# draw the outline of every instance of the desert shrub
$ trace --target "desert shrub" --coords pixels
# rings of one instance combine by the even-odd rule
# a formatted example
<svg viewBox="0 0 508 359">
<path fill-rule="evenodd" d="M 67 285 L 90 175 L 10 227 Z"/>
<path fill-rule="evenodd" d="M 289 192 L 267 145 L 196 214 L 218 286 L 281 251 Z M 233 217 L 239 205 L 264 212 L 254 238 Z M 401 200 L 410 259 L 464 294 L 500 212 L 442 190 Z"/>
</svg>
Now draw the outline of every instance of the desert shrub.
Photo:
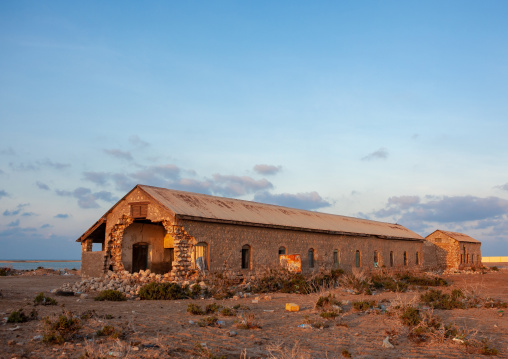
<svg viewBox="0 0 508 359">
<path fill-rule="evenodd" d="M 321 309 L 322 310 L 332 308 L 332 306 L 340 306 L 340 302 L 335 298 L 335 296 L 330 293 L 326 296 L 320 296 L 317 301 L 315 305 L 316 310 L 317 309 Z"/>
<path fill-rule="evenodd" d="M 364 293 L 370 296 L 372 293 L 370 288 L 372 284 L 372 279 L 363 271 L 353 267 L 353 271 L 342 276 L 339 281 L 344 288 L 349 288 L 353 290 L 357 293 Z"/>
<path fill-rule="evenodd" d="M 385 275 L 375 274 L 377 275 L 372 276 L 372 284 L 374 288 L 379 289 L 383 289 L 388 291 L 397 292 L 406 292 L 408 288 L 408 284 L 402 281 L 397 281 L 393 278 L 389 276 Z"/>
<path fill-rule="evenodd" d="M 238 317 L 238 321 L 237 322 L 236 327 L 240 329 L 259 329 L 262 327 L 257 322 L 254 315 L 252 314 L 243 314 Z"/>
<path fill-rule="evenodd" d="M 224 307 L 220 312 L 223 316 L 234 316 L 236 315 L 236 311 L 232 308 L 228 307 Z"/>
<path fill-rule="evenodd" d="M 442 278 L 438 277 L 419 277 L 412 274 L 408 272 L 400 274 L 398 274 L 397 277 L 400 280 L 405 282 L 410 285 L 427 286 L 447 286 L 448 282 Z"/>
<path fill-rule="evenodd" d="M 497 271 L 495 272 L 499 271 L 499 268 L 497 266 L 494 266 L 490 268 L 492 272 L 493 271 Z"/>
<path fill-rule="evenodd" d="M 218 305 L 215 303 L 210 303 L 212 304 L 208 304 L 205 309 L 206 314 L 212 314 L 218 312 L 219 310 L 222 306 Z"/>
<path fill-rule="evenodd" d="M 7 323 L 20 323 L 27 322 L 29 319 L 24 313 L 22 309 L 17 310 L 19 311 L 14 311 L 10 313 L 9 317 L 7 319 Z"/>
<path fill-rule="evenodd" d="M 365 311 L 372 308 L 376 305 L 376 301 L 353 301 L 352 304 L 353 308 L 358 311 Z"/>
<path fill-rule="evenodd" d="M 495 300 L 491 298 L 487 298 L 485 301 L 484 307 L 487 308 L 508 308 L 508 303 L 500 300 L 499 299 Z"/>
<path fill-rule="evenodd" d="M 191 296 L 192 298 L 196 298 L 200 296 L 202 291 L 202 289 L 200 285 L 196 283 L 196 284 L 193 285 L 190 290 L 191 292 Z"/>
<path fill-rule="evenodd" d="M 123 301 L 127 300 L 126 296 L 121 292 L 120 291 L 108 289 L 109 290 L 104 290 L 99 293 L 94 299 L 96 301 Z"/>
<path fill-rule="evenodd" d="M 297 273 L 287 280 L 282 283 L 282 288 L 279 290 L 284 293 L 289 293 L 308 294 L 312 292 L 312 287 L 308 284 L 304 275 Z"/>
<path fill-rule="evenodd" d="M 192 303 L 190 303 L 187 308 L 187 312 L 190 313 L 194 315 L 201 315 L 205 314 L 205 313 L 200 306 Z"/>
<path fill-rule="evenodd" d="M 45 296 L 43 292 L 40 292 L 34 299 L 35 306 L 36 305 L 57 305 L 57 301 L 51 297 Z"/>
<path fill-rule="evenodd" d="M 96 334 L 98 335 L 96 336 L 106 336 L 111 338 L 116 339 L 120 337 L 122 333 L 120 330 L 117 330 L 113 327 L 115 326 L 107 325 L 101 329 L 97 330 Z"/>
<path fill-rule="evenodd" d="M 309 280 L 309 285 L 315 289 L 318 289 L 322 287 L 330 287 L 335 286 L 340 277 L 344 274 L 344 270 L 340 269 L 334 269 L 329 272 L 320 272 Z"/>
<path fill-rule="evenodd" d="M 341 353 L 342 357 L 347 358 L 351 358 L 352 356 L 350 352 L 346 349 L 342 349 Z"/>
<path fill-rule="evenodd" d="M 201 327 L 210 326 L 217 326 L 218 324 L 218 318 L 215 316 L 212 316 L 201 319 L 197 324 Z"/>
<path fill-rule="evenodd" d="M 400 320 L 401 319 L 403 324 L 409 327 L 414 327 L 420 323 L 422 319 L 420 315 L 420 314 L 419 310 L 413 307 L 406 307 L 400 316 Z"/>
<path fill-rule="evenodd" d="M 451 295 L 442 293 L 441 290 L 430 289 L 429 291 L 425 293 L 420 296 L 420 301 L 423 303 L 428 305 L 433 308 L 438 309 L 445 309 L 449 310 L 454 309 L 463 309 L 467 306 L 459 299 L 465 295 L 460 291 L 454 291 Z"/>
<path fill-rule="evenodd" d="M 44 323 L 43 342 L 53 344 L 61 344 L 68 340 L 81 328 L 81 324 L 79 319 L 74 317 L 72 313 L 68 312 L 60 315 L 56 320 L 51 320 L 48 316 L 45 320 Z"/>
<path fill-rule="evenodd" d="M 138 294 L 141 300 L 171 300 L 184 299 L 190 297 L 190 292 L 178 284 L 176 283 L 160 283 L 152 282 L 141 287 Z"/>
<path fill-rule="evenodd" d="M 7 276 L 8 271 L 7 268 L 0 268 L 0 276 Z"/>
<path fill-rule="evenodd" d="M 332 310 L 333 311 L 324 311 L 320 313 L 320 316 L 325 319 L 333 319 L 335 318 L 340 314 L 336 312 Z"/>
</svg>

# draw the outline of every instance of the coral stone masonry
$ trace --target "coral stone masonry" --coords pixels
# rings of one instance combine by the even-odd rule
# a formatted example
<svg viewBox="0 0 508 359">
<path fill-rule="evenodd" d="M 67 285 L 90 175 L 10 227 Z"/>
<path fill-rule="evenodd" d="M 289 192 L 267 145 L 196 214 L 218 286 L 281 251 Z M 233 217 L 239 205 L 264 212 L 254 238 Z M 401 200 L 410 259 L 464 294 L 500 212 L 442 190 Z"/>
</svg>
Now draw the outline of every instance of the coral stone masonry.
<svg viewBox="0 0 508 359">
<path fill-rule="evenodd" d="M 163 275 L 169 280 L 182 281 L 206 275 L 209 271 L 218 272 L 226 270 L 241 279 L 258 270 L 281 265 L 280 255 L 298 255 L 301 260 L 301 272 L 310 273 L 323 269 L 341 268 L 349 271 L 353 268 L 373 269 L 378 267 L 399 268 L 417 268 L 437 266 L 447 258 L 427 242 L 419 235 L 400 225 L 239 200 L 141 185 L 137 185 L 117 203 L 77 240 L 82 245 L 82 277 L 102 277 L 109 271 L 135 273 L 146 270 Z M 468 254 L 477 255 L 463 260 L 478 260 L 479 249 L 474 249 L 468 244 L 462 246 Z M 96 252 L 94 244 L 100 244 L 100 250 Z"/>
</svg>

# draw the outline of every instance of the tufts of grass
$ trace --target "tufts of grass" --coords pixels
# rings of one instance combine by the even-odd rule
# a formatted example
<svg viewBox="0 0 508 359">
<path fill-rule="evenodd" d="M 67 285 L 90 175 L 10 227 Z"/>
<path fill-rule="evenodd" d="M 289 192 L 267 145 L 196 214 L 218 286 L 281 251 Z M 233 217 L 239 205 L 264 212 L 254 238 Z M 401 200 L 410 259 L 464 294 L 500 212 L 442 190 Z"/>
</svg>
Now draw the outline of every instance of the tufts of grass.
<svg viewBox="0 0 508 359">
<path fill-rule="evenodd" d="M 116 290 L 112 290 L 108 289 L 109 290 L 104 290 L 99 293 L 94 299 L 96 301 L 123 301 L 127 300 L 126 296 L 121 292 Z"/>
<path fill-rule="evenodd" d="M 243 314 L 238 317 L 238 321 L 237 322 L 236 327 L 240 329 L 259 329 L 262 327 L 257 322 L 254 315 L 252 314 Z"/>
<path fill-rule="evenodd" d="M 57 301 L 51 297 L 45 296 L 43 292 L 40 292 L 34 299 L 35 306 L 36 305 L 57 305 Z"/>
<path fill-rule="evenodd" d="M 409 327 L 414 327 L 418 325 L 422 320 L 419 310 L 413 307 L 406 307 L 400 316 L 400 320 L 401 319 L 403 324 Z"/>
<path fill-rule="evenodd" d="M 213 314 L 218 312 L 222 306 L 215 304 L 217 303 L 212 303 L 208 305 L 207 305 L 205 309 L 206 314 Z"/>
<path fill-rule="evenodd" d="M 106 325 L 101 329 L 97 330 L 96 334 L 98 335 L 96 336 L 105 336 L 114 339 L 120 338 L 122 334 L 121 330 L 117 330 L 111 325 Z"/>
<path fill-rule="evenodd" d="M 320 316 L 325 319 L 335 319 L 340 314 L 334 311 L 324 311 L 320 313 Z"/>
<path fill-rule="evenodd" d="M 350 352 L 346 349 L 342 349 L 341 353 L 342 357 L 347 358 L 351 358 L 352 356 Z"/>
<path fill-rule="evenodd" d="M 17 310 L 19 311 L 14 311 L 10 313 L 9 317 L 7 319 L 7 323 L 23 323 L 28 321 L 29 319 L 24 313 L 22 309 Z"/>
<path fill-rule="evenodd" d="M 448 310 L 455 309 L 463 309 L 467 307 L 460 299 L 464 297 L 463 291 L 458 290 L 454 290 L 451 295 L 442 293 L 441 290 L 430 289 L 427 293 L 421 294 L 420 299 L 421 302 L 428 305 L 433 308 L 438 309 L 444 309 Z"/>
<path fill-rule="evenodd" d="M 212 326 L 217 326 L 218 324 L 218 318 L 215 316 L 210 316 L 200 320 L 197 324 L 201 327 Z"/>
<path fill-rule="evenodd" d="M 236 315 L 236 311 L 232 308 L 228 307 L 225 307 L 220 311 L 221 315 L 226 316 L 234 316 Z"/>
<path fill-rule="evenodd" d="M 205 313 L 201 307 L 202 306 L 200 306 L 196 304 L 190 303 L 187 308 L 187 312 L 194 315 L 204 315 Z"/>
<path fill-rule="evenodd" d="M 340 302 L 336 299 L 335 295 L 332 295 L 331 293 L 326 296 L 320 296 L 317 301 L 314 308 L 323 310 L 328 309 L 333 307 L 331 306 L 340 306 Z"/>
<path fill-rule="evenodd" d="M 173 300 L 189 298 L 191 296 L 190 289 L 183 287 L 176 283 L 160 283 L 152 282 L 147 284 L 140 288 L 139 293 L 140 299 L 145 300 Z"/>
<path fill-rule="evenodd" d="M 357 311 L 365 311 L 372 308 L 376 305 L 376 301 L 372 300 L 374 301 L 356 301 L 352 302 L 353 309 L 354 309 Z"/>
<path fill-rule="evenodd" d="M 56 320 L 51 320 L 49 317 L 45 318 L 44 323 L 43 342 L 51 344 L 62 344 L 74 336 L 81 327 L 80 319 L 74 317 L 71 312 L 61 314 Z"/>
</svg>

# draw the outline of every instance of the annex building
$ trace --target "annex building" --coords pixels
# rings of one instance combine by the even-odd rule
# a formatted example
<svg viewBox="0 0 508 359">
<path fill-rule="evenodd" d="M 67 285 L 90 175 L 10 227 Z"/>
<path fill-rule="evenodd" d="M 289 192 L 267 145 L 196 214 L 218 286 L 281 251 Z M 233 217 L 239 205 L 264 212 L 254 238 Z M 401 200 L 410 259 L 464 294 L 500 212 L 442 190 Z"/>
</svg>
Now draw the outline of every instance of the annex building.
<svg viewBox="0 0 508 359">
<path fill-rule="evenodd" d="M 481 266 L 481 242 L 467 235 L 462 233 L 441 230 L 437 230 L 427 236 L 424 251 L 424 256 L 436 261 L 436 267 L 455 269 L 463 269 L 469 267 Z"/>
<path fill-rule="evenodd" d="M 423 265 L 423 237 L 400 225 L 271 205 L 253 202 L 141 185 L 137 185 L 109 210 L 77 240 L 82 246 L 82 276 L 102 276 L 107 270 L 135 272 L 149 268 L 154 273 L 170 273 L 174 279 L 180 280 L 198 272 L 221 271 L 228 268 L 243 276 L 261 268 L 280 266 L 279 256 L 286 254 L 299 254 L 301 258 L 301 270 L 308 273 L 323 268 L 342 268 L 348 271 L 355 267 L 369 269 L 377 267 L 404 267 L 413 268 Z M 94 251 L 93 243 L 100 243 L 100 251 Z"/>
</svg>

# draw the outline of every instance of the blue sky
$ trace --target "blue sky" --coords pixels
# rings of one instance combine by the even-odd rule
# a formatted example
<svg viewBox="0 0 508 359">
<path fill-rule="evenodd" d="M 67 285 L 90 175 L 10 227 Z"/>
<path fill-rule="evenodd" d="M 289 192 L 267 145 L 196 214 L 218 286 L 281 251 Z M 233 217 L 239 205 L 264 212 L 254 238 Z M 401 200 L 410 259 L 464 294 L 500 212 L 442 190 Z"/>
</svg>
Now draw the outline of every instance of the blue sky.
<svg viewBox="0 0 508 359">
<path fill-rule="evenodd" d="M 136 183 L 200 192 L 402 224 L 425 237 L 436 229 L 464 232 L 481 241 L 484 255 L 508 254 L 508 48 L 508 3 L 499 1 L 400 1 L 310 2 L 301 1 L 133 2 L 3 1 L 0 6 L 0 259 L 60 259 L 80 257 L 80 246 L 73 242 Z"/>
</svg>

